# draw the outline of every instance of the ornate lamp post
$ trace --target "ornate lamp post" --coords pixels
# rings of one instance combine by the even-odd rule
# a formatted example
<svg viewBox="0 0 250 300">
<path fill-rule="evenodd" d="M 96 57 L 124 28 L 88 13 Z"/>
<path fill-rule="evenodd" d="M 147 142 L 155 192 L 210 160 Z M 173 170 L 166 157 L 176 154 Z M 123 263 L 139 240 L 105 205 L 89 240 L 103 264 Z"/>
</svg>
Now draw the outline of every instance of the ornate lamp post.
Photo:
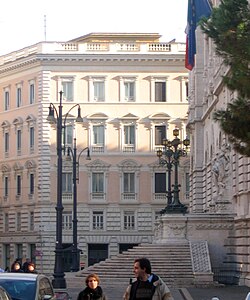
<svg viewBox="0 0 250 300">
<path fill-rule="evenodd" d="M 78 257 L 79 253 L 77 237 L 77 221 L 78 223 L 77 216 L 77 182 L 79 182 L 79 162 L 81 154 L 86 150 L 87 150 L 87 155 L 86 159 L 89 160 L 91 159 L 90 156 L 89 148 L 87 147 L 81 150 L 79 154 L 77 156 L 76 139 L 75 137 L 74 140 L 73 149 L 69 146 L 67 150 L 67 155 L 66 160 L 70 161 L 72 155 L 73 163 L 73 194 L 73 221 L 72 219 L 73 227 L 73 237 L 72 258 L 72 263 L 71 272 L 75 272 L 79 271 L 79 266 Z"/>
<path fill-rule="evenodd" d="M 57 124 L 57 194 L 56 215 L 56 234 L 55 257 L 54 273 L 53 275 L 54 279 L 52 281 L 53 287 L 56 289 L 62 289 L 66 288 L 66 285 L 63 261 L 62 233 L 62 215 L 63 211 L 62 198 L 62 151 L 65 150 L 64 145 L 62 147 L 62 129 L 65 128 L 66 120 L 69 113 L 74 107 L 78 106 L 78 117 L 76 118 L 76 122 L 82 122 L 80 105 L 76 104 L 70 108 L 65 117 L 63 123 L 62 108 L 62 96 L 63 92 L 60 90 L 60 100 L 59 105 L 57 110 L 54 104 L 50 102 L 49 110 L 49 114 L 47 118 L 50 124 Z M 56 117 L 54 116 L 56 112 Z"/>
<path fill-rule="evenodd" d="M 157 155 L 159 159 L 159 165 L 166 165 L 168 174 L 167 206 L 161 211 L 162 214 L 167 213 L 186 213 L 187 207 L 180 202 L 179 195 L 179 189 L 180 185 L 178 183 L 178 169 L 179 161 L 180 157 L 187 155 L 187 148 L 190 144 L 188 137 L 182 141 L 178 138 L 179 134 L 179 130 L 180 129 L 176 128 L 172 131 L 175 138 L 171 141 L 166 139 L 163 140 L 164 150 L 158 150 Z M 174 167 L 174 183 L 171 187 L 171 176 L 173 165 Z M 185 147 L 185 149 L 179 147 L 183 144 Z M 173 185 L 173 190 L 171 189 Z"/>
</svg>

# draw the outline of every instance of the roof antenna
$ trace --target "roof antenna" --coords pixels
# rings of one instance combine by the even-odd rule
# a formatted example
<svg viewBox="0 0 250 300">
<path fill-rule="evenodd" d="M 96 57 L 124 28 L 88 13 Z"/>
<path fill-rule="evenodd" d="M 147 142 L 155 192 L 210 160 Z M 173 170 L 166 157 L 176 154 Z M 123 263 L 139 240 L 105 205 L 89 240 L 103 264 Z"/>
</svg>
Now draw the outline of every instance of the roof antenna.
<svg viewBox="0 0 250 300">
<path fill-rule="evenodd" d="M 44 41 L 46 41 L 46 28 L 47 30 L 46 25 L 46 15 L 44 15 Z"/>
</svg>

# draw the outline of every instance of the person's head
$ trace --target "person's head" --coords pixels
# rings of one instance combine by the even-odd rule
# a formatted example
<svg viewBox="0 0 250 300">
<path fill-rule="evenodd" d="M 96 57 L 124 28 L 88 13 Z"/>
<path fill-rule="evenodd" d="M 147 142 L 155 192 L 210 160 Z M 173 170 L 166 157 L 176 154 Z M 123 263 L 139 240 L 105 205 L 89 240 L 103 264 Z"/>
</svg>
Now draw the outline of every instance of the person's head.
<svg viewBox="0 0 250 300">
<path fill-rule="evenodd" d="M 99 284 L 100 280 L 98 276 L 99 275 L 93 274 L 91 274 L 87 276 L 85 282 L 86 282 L 86 286 L 90 287 L 88 288 L 95 289 Z"/>
<path fill-rule="evenodd" d="M 35 271 L 35 267 L 34 263 L 29 263 L 28 266 L 28 271 L 30 272 L 34 272 Z"/>
<path fill-rule="evenodd" d="M 137 258 L 139 259 L 135 259 L 134 264 L 134 271 L 135 277 L 143 280 L 149 275 L 151 274 L 151 265 L 150 261 L 146 258 Z"/>
<path fill-rule="evenodd" d="M 21 268 L 21 266 L 19 262 L 15 262 L 14 267 L 13 266 L 14 271 L 19 271 Z"/>
</svg>

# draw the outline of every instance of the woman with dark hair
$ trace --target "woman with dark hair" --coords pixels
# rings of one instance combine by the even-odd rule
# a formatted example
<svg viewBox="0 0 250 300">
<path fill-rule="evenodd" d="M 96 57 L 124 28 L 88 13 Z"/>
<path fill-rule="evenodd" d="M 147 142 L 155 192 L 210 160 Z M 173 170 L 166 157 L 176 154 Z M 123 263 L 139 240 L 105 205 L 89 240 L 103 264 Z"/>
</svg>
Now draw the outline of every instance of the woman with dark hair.
<svg viewBox="0 0 250 300">
<path fill-rule="evenodd" d="M 87 276 L 85 281 L 86 285 L 86 288 L 79 293 L 77 300 L 107 300 L 106 296 L 104 295 L 101 287 L 99 286 L 100 280 L 97 274 L 91 274 Z"/>
</svg>

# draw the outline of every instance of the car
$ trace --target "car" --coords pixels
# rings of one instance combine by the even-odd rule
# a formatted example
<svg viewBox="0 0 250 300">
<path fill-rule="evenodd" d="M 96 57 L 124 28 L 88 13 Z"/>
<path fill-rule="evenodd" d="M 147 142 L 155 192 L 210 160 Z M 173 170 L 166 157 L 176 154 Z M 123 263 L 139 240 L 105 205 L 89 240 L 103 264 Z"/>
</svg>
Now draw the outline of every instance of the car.
<svg viewBox="0 0 250 300">
<path fill-rule="evenodd" d="M 12 300 L 10 296 L 6 290 L 2 287 L 0 285 L 0 300 Z"/>
<path fill-rule="evenodd" d="M 42 274 L 20 273 L 16 273 L 12 272 L 8 273 L 0 273 L 0 284 L 8 293 L 11 297 L 12 300 L 56 300 L 56 296 L 53 289 L 50 279 L 46 276 Z"/>
</svg>

